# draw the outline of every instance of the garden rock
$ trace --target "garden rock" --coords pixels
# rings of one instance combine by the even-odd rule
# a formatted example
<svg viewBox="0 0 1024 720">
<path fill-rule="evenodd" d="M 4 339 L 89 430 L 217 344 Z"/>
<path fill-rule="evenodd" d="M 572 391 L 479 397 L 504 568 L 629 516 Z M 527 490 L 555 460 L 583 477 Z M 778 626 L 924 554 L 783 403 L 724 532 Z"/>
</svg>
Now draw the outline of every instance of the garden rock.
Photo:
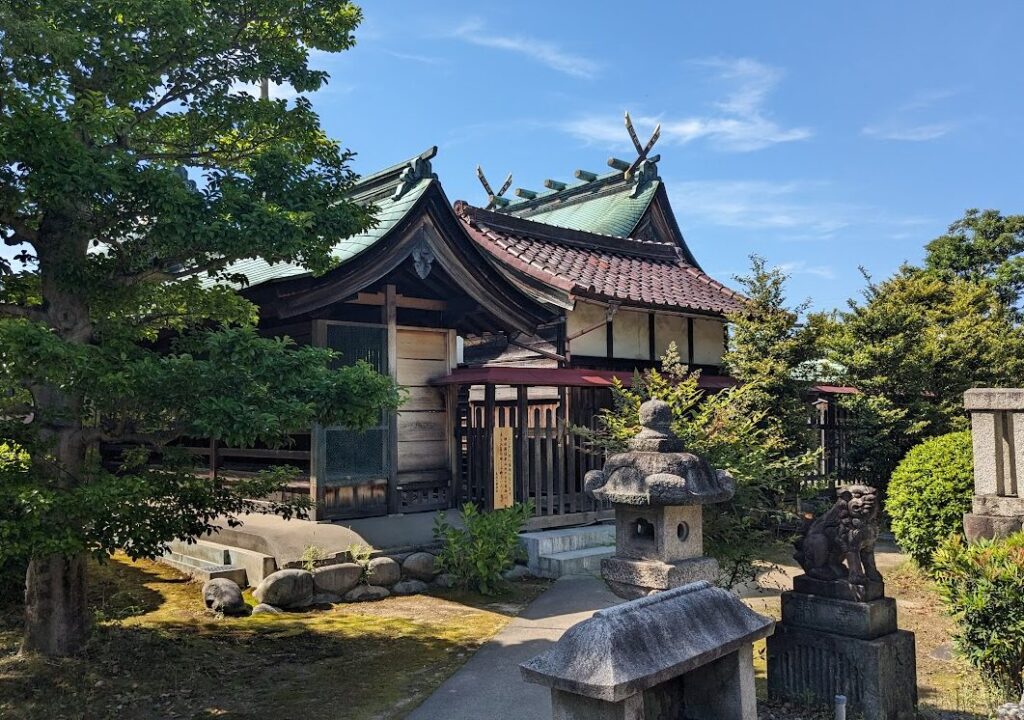
<svg viewBox="0 0 1024 720">
<path fill-rule="evenodd" d="M 1023 693 L 1019 703 L 1007 703 L 1000 706 L 997 710 L 996 716 L 997 720 L 1024 720 L 1024 695 Z"/>
<path fill-rule="evenodd" d="M 368 567 L 368 578 L 371 584 L 379 586 L 391 587 L 401 579 L 401 566 L 395 561 L 388 557 L 380 557 L 370 560 Z"/>
<path fill-rule="evenodd" d="M 432 580 L 438 573 L 435 563 L 436 559 L 433 554 L 425 552 L 417 552 L 408 556 L 403 562 L 402 567 L 405 576 L 413 579 L 428 582 Z"/>
<path fill-rule="evenodd" d="M 379 586 L 369 585 L 361 585 L 347 593 L 343 598 L 345 602 L 358 602 L 378 600 L 388 597 L 391 593 L 387 588 Z"/>
<path fill-rule="evenodd" d="M 319 568 L 313 571 L 314 591 L 318 593 L 330 593 L 341 596 L 356 586 L 359 582 L 363 572 L 363 567 L 355 563 L 343 563 Z"/>
<path fill-rule="evenodd" d="M 428 588 L 427 583 L 416 579 L 409 579 L 398 582 L 393 586 L 392 591 L 395 595 L 410 595 L 425 593 Z"/>
<path fill-rule="evenodd" d="M 314 593 L 310 602 L 311 605 L 323 605 L 334 604 L 342 602 L 342 596 L 335 593 L 323 592 L 325 593 Z"/>
<path fill-rule="evenodd" d="M 455 576 L 447 573 L 444 573 L 437 576 L 433 581 L 436 586 L 443 588 L 453 588 L 457 584 L 457 580 Z"/>
<path fill-rule="evenodd" d="M 312 601 L 314 590 L 314 583 L 313 574 L 305 570 L 297 569 L 285 569 L 273 573 L 265 578 L 253 592 L 254 597 L 261 602 L 281 608 L 294 608 L 308 606 Z"/>
<path fill-rule="evenodd" d="M 226 615 L 242 615 L 247 614 L 248 608 L 242 596 L 241 588 L 234 581 L 224 578 L 218 578 L 207 581 L 203 586 L 202 591 L 206 608 L 214 612 L 222 613 Z"/>
<path fill-rule="evenodd" d="M 254 607 L 252 611 L 252 615 L 265 614 L 271 614 L 275 615 L 284 613 L 281 609 L 265 603 L 261 603 Z"/>
<path fill-rule="evenodd" d="M 507 580 L 512 581 L 520 581 L 532 577 L 533 575 L 525 565 L 516 565 L 503 573 L 503 577 Z"/>
</svg>

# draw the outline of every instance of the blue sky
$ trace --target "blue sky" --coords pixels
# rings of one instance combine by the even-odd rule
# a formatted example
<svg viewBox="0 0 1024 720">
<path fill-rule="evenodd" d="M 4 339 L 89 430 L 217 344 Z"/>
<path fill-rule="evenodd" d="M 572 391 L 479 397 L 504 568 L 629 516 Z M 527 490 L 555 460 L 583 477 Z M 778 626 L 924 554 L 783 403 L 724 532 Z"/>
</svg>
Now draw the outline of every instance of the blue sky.
<svg viewBox="0 0 1024 720">
<path fill-rule="evenodd" d="M 331 83 L 313 98 L 328 131 L 358 153 L 355 169 L 367 173 L 437 143 L 439 152 L 434 164 L 451 199 L 485 200 L 473 171 L 479 162 L 494 184 L 512 171 L 515 187 L 540 189 L 545 178 L 569 181 L 575 168 L 603 171 L 609 154 L 633 160 L 621 114 L 629 109 L 644 141 L 658 121 L 662 124 L 660 168 L 686 239 L 706 270 L 725 282 L 748 266 L 747 257 L 756 251 L 791 273 L 791 299 L 810 298 L 818 309 L 841 306 L 864 287 L 858 265 L 879 279 L 922 255 L 922 246 L 972 206 L 1024 213 L 1024 46 L 1018 36 L 1024 24 L 1024 4 L 1013 2 L 788 3 L 578 2 L 457 3 L 367 2 L 356 48 L 338 56 L 318 55 L 314 61 L 332 74 Z"/>
<path fill-rule="evenodd" d="M 354 168 L 365 174 L 439 145 L 435 166 L 451 199 L 486 200 L 473 171 L 479 162 L 494 184 L 512 171 L 515 186 L 541 190 L 545 177 L 569 182 L 576 167 L 604 173 L 608 155 L 634 159 L 621 114 L 630 111 L 644 140 L 660 121 L 660 168 L 686 239 L 705 270 L 726 283 L 748 267 L 748 255 L 756 252 L 791 273 L 791 300 L 811 299 L 815 308 L 842 307 L 864 284 L 857 266 L 882 279 L 906 260 L 919 261 L 923 245 L 971 206 L 1024 213 L 1024 42 L 1024 3 L 927 1 L 835 3 L 757 2 L 473 2 L 385 0 L 366 4 L 356 48 L 337 55 L 315 53 L 312 63 L 330 72 L 332 81 L 312 98 L 328 132 L 358 153 Z M 290 97 L 290 88 L 274 88 L 278 96 Z"/>
</svg>

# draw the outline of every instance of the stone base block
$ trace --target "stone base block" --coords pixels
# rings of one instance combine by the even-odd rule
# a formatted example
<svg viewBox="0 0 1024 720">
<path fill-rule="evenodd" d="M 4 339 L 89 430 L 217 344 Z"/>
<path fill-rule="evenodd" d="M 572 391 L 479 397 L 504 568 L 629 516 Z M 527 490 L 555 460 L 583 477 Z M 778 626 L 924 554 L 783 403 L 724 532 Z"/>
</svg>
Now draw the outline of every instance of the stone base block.
<svg viewBox="0 0 1024 720">
<path fill-rule="evenodd" d="M 861 717 L 865 720 L 912 720 L 916 717 L 917 695 L 915 641 L 912 633 L 899 631 L 871 640 L 858 639 L 838 634 L 791 626 L 781 623 L 776 625 L 775 633 L 767 639 L 767 659 L 768 691 L 772 698 L 800 703 L 812 702 L 831 705 L 836 694 L 847 696 L 850 717 Z"/>
<path fill-rule="evenodd" d="M 884 597 L 884 583 L 880 581 L 867 581 L 865 585 L 855 585 L 846 580 L 822 580 L 805 575 L 794 577 L 793 587 L 795 592 L 855 602 L 869 602 Z"/>
<path fill-rule="evenodd" d="M 1020 531 L 1024 525 L 1024 516 L 1013 516 L 967 513 L 964 517 L 964 523 L 965 535 L 970 543 L 980 539 L 988 539 L 1003 538 Z"/>
<path fill-rule="evenodd" d="M 719 566 L 715 559 L 704 557 L 692 558 L 671 563 L 652 561 L 635 560 L 616 556 L 602 561 L 602 576 L 613 591 L 622 598 L 633 599 L 668 589 L 703 580 L 714 583 L 718 580 Z"/>
<path fill-rule="evenodd" d="M 885 598 L 863 603 L 816 596 L 793 592 L 783 592 L 781 598 L 782 620 L 786 625 L 839 634 L 861 639 L 871 640 L 897 631 L 897 608 L 895 598 Z"/>
</svg>

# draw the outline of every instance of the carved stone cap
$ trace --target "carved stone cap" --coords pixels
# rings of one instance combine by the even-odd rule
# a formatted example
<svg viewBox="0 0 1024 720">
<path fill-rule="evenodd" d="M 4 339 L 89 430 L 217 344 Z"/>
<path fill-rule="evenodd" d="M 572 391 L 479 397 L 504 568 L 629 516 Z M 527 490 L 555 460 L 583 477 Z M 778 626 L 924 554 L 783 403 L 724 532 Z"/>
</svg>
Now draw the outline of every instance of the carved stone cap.
<svg viewBox="0 0 1024 720">
<path fill-rule="evenodd" d="M 698 505 L 725 501 L 732 497 L 735 491 L 734 481 L 727 472 L 713 469 L 703 457 L 684 451 L 683 442 L 671 432 L 672 413 L 669 404 L 659 400 L 649 400 L 640 406 L 641 431 L 629 444 L 630 450 L 610 456 L 602 469 L 588 472 L 585 478 L 585 489 L 593 497 L 617 504 L 656 506 Z"/>
<path fill-rule="evenodd" d="M 985 410 L 997 411 L 1002 410 L 1007 411 L 1024 411 L 1024 388 L 978 388 L 965 391 L 964 396 L 964 407 L 968 410 L 987 411 Z"/>
<path fill-rule="evenodd" d="M 520 665 L 524 680 L 580 695 L 615 703 L 691 671 L 772 633 L 775 621 L 756 613 L 733 594 L 702 581 L 645 597 L 597 612 L 593 617 L 570 628 L 552 648 Z"/>
<path fill-rule="evenodd" d="M 681 452 L 685 449 L 682 440 L 676 437 L 671 429 L 672 415 L 670 406 L 664 401 L 653 399 L 642 403 L 639 409 L 639 418 L 642 429 L 629 443 L 629 447 L 633 450 L 649 452 Z"/>
</svg>

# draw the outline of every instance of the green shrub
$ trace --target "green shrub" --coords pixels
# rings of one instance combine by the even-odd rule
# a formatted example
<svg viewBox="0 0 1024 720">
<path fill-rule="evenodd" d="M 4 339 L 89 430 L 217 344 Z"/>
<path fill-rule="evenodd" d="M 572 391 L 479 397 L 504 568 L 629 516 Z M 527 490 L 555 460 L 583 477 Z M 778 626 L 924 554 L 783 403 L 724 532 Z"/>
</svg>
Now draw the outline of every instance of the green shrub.
<svg viewBox="0 0 1024 720">
<path fill-rule="evenodd" d="M 463 527 L 459 528 L 446 522 L 443 515 L 438 515 L 435 521 L 434 537 L 444 542 L 437 563 L 442 572 L 453 575 L 460 586 L 477 591 L 486 595 L 493 594 L 503 581 L 502 573 L 512 567 L 520 550 L 518 539 L 518 533 L 533 512 L 531 503 L 518 503 L 508 508 L 487 512 L 480 512 L 475 505 L 468 503 L 463 507 L 460 515 Z"/>
<path fill-rule="evenodd" d="M 1024 685 L 1024 601 L 1024 533 L 1018 533 L 1002 540 L 985 540 L 968 545 L 960 535 L 951 535 L 933 555 L 933 571 L 947 609 L 957 620 L 958 628 L 954 638 L 960 652 L 1005 699 L 1020 698 Z"/>
<path fill-rule="evenodd" d="M 795 451 L 779 425 L 770 421 L 761 407 L 761 390 L 751 384 L 739 385 L 708 395 L 699 386 L 700 372 L 692 372 L 683 364 L 673 343 L 662 359 L 662 371 L 650 370 L 635 375 L 629 388 L 616 381 L 612 387 L 614 407 L 600 412 L 598 429 L 572 428 L 592 447 L 612 454 L 626 449 L 628 441 L 640 431 L 639 406 L 648 399 L 659 399 L 669 404 L 673 417 L 672 429 L 688 450 L 706 458 L 712 467 L 729 471 L 737 485 L 735 495 L 728 501 L 703 506 L 703 530 L 706 553 L 720 563 L 719 585 L 727 588 L 757 578 L 757 560 L 777 541 L 780 522 L 788 517 L 784 495 L 815 468 L 816 453 Z"/>
<path fill-rule="evenodd" d="M 973 488 L 972 443 L 970 431 L 951 433 L 926 440 L 911 449 L 893 472 L 888 488 L 886 508 L 891 519 L 891 528 L 900 547 L 924 568 L 932 565 L 932 555 L 940 543 L 951 534 L 962 531 L 963 514 L 970 510 Z"/>
</svg>

